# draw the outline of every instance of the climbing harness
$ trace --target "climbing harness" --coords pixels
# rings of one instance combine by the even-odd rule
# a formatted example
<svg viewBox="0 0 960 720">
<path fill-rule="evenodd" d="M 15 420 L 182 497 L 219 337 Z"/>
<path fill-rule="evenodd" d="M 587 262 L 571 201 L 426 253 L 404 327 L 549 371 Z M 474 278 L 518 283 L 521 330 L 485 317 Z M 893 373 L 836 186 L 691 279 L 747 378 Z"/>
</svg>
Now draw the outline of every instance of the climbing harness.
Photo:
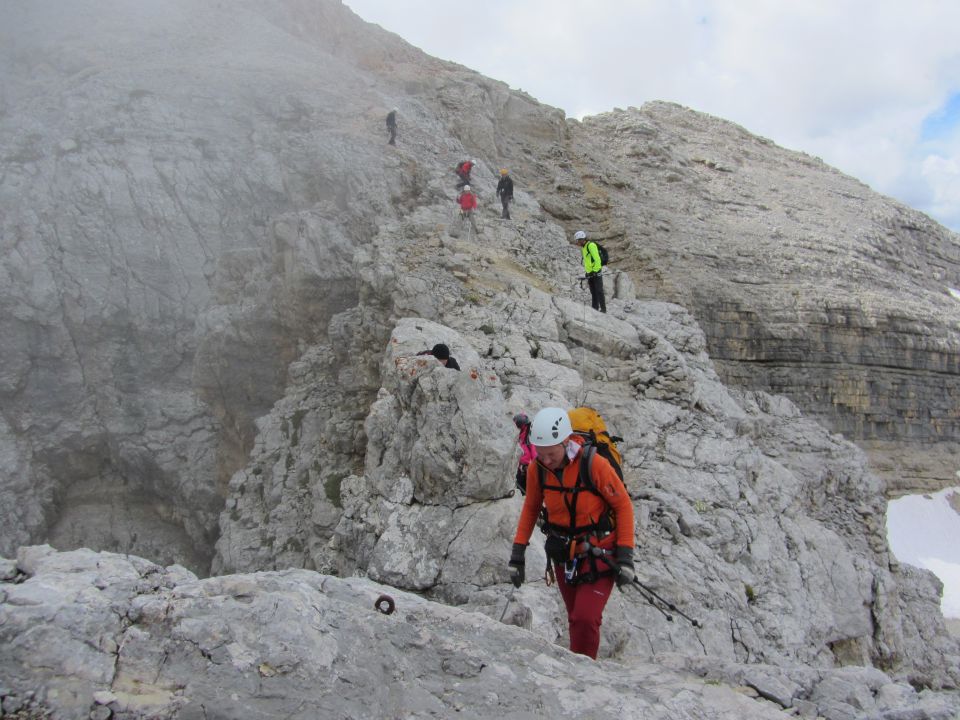
<svg viewBox="0 0 960 720">
<path fill-rule="evenodd" d="M 541 510 L 540 530 L 546 534 L 545 549 L 548 560 L 548 570 L 552 572 L 551 561 L 564 569 L 564 578 L 568 584 L 577 584 L 585 582 L 594 582 L 597 578 L 613 574 L 613 567 L 604 556 L 601 560 L 611 568 L 606 570 L 599 567 L 597 561 L 600 555 L 590 555 L 589 550 L 593 546 L 589 539 L 600 540 L 612 534 L 615 529 L 615 519 L 609 507 L 600 518 L 588 525 L 576 526 L 576 509 L 578 496 L 582 492 L 590 492 L 602 498 L 593 483 L 591 475 L 592 461 L 597 448 L 588 444 L 583 447 L 577 480 L 573 487 L 566 487 L 561 484 L 548 485 L 546 481 L 546 469 L 541 465 L 537 465 L 538 477 L 542 492 L 557 491 L 565 494 L 563 500 L 570 518 L 570 526 L 559 525 L 551 522 L 545 506 Z"/>
</svg>

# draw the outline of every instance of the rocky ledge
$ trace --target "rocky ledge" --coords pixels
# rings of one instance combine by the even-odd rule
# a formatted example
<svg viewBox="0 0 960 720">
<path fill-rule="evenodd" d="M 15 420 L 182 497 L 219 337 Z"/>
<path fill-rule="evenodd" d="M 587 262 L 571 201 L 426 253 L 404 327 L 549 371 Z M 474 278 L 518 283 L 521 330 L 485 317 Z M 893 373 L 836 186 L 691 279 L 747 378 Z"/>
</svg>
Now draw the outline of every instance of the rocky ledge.
<svg viewBox="0 0 960 720">
<path fill-rule="evenodd" d="M 4 717 L 99 718 L 425 718 L 429 717 L 576 718 L 731 718 L 770 720 L 788 715 L 835 720 L 854 718 L 948 720 L 960 714 L 960 694 L 916 690 L 870 668 L 845 668 L 825 671 L 761 665 L 713 667 L 707 659 L 668 655 L 653 663 L 596 662 L 573 654 L 526 631 L 360 578 L 341 579 L 301 569 L 199 579 L 181 566 L 162 567 L 137 557 L 79 550 L 60 554 L 48 546 L 21 547 L 16 560 L 0 559 L 0 692 Z M 390 594 L 394 612 L 385 615 L 374 606 L 381 595 Z"/>
</svg>

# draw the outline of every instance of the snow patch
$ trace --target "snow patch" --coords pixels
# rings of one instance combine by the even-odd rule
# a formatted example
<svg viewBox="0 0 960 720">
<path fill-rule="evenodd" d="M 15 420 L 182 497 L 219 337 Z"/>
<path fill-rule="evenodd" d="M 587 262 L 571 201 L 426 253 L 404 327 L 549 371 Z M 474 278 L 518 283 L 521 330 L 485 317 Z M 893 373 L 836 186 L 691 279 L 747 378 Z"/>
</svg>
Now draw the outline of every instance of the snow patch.
<svg viewBox="0 0 960 720">
<path fill-rule="evenodd" d="M 944 593 L 941 603 L 941 608 L 945 617 L 960 618 L 960 592 L 948 592 L 948 587 L 955 590 L 960 589 L 960 564 L 946 562 L 938 558 L 925 558 L 921 560 L 922 567 L 934 573 L 944 584 Z"/>
<path fill-rule="evenodd" d="M 956 509 L 960 487 L 952 487 L 933 494 L 904 496 L 888 503 L 887 518 L 887 533 L 891 551 L 902 562 L 927 569 L 936 574 L 944 585 L 941 608 L 945 617 L 960 618 L 960 544 L 956 543 L 960 535 L 960 510 Z M 951 290 L 952 294 L 960 301 L 960 292 Z"/>
</svg>

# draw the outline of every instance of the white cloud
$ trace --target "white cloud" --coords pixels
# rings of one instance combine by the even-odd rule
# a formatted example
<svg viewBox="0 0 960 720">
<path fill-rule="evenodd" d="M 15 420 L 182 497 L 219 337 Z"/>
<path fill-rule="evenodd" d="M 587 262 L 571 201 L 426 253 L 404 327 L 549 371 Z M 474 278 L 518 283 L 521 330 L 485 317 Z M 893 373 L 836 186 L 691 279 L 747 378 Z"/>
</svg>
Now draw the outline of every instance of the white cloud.
<svg viewBox="0 0 960 720">
<path fill-rule="evenodd" d="M 921 168 L 921 174 L 931 189 L 932 197 L 929 207 L 931 212 L 936 216 L 945 218 L 956 227 L 960 228 L 960 165 L 955 156 L 951 158 L 945 158 L 938 155 L 930 155 L 923 160 Z"/>
<path fill-rule="evenodd" d="M 960 513 L 950 505 L 949 498 L 953 493 L 960 492 L 960 488 L 950 488 L 931 495 L 916 495 L 902 497 L 888 503 L 887 520 L 887 533 L 891 550 L 900 561 L 919 567 L 924 567 L 935 573 L 945 585 L 941 606 L 946 617 L 960 617 L 960 548 L 955 540 L 960 537 Z"/>
<path fill-rule="evenodd" d="M 941 609 L 944 616 L 948 618 L 960 618 L 960 564 L 950 563 L 937 558 L 923 558 L 920 565 L 937 575 L 944 584 L 944 593 L 941 602 Z"/>
<path fill-rule="evenodd" d="M 656 99 L 670 100 L 728 119 L 786 146 L 814 154 L 882 191 L 948 219 L 953 177 L 938 167 L 923 173 L 922 162 L 931 153 L 946 159 L 957 155 L 919 151 L 922 121 L 960 90 L 960 47 L 955 38 L 960 22 L 960 4 L 928 0 L 855 0 L 839 3 L 822 0 L 791 4 L 764 0 L 687 0 L 680 2 L 594 0 L 589 9 L 574 0 L 494 0 L 470 9 L 421 0 L 399 3 L 380 0 L 346 0 L 362 16 L 386 26 L 429 53 L 461 63 L 527 92 L 575 117 L 597 108 L 625 107 Z M 948 221 L 960 229 L 960 217 Z"/>
</svg>

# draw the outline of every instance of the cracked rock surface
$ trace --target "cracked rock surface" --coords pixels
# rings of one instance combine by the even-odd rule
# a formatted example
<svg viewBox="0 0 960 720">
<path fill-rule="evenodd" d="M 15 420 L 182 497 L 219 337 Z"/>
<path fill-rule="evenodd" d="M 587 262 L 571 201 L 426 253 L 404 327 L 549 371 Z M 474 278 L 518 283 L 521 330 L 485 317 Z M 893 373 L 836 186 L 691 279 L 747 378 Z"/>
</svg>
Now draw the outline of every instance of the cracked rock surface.
<svg viewBox="0 0 960 720">
<path fill-rule="evenodd" d="M 385 717 L 423 718 L 440 716 L 530 718 L 626 717 L 771 720 L 782 716 L 785 706 L 810 717 L 909 717 L 921 720 L 948 720 L 960 707 L 960 698 L 943 693 L 918 692 L 876 670 L 856 669 L 800 673 L 759 665 L 717 668 L 709 664 L 663 655 L 657 664 L 595 662 L 480 614 L 465 612 L 359 578 L 341 579 L 302 569 L 200 579 L 178 565 L 164 568 L 137 557 L 80 550 L 61 554 L 46 546 L 23 547 L 16 561 L 0 560 L 0 633 L 3 712 L 10 716 L 147 718 L 316 717 Z M 376 612 L 373 604 L 386 591 L 396 606 L 390 616 Z"/>
</svg>

